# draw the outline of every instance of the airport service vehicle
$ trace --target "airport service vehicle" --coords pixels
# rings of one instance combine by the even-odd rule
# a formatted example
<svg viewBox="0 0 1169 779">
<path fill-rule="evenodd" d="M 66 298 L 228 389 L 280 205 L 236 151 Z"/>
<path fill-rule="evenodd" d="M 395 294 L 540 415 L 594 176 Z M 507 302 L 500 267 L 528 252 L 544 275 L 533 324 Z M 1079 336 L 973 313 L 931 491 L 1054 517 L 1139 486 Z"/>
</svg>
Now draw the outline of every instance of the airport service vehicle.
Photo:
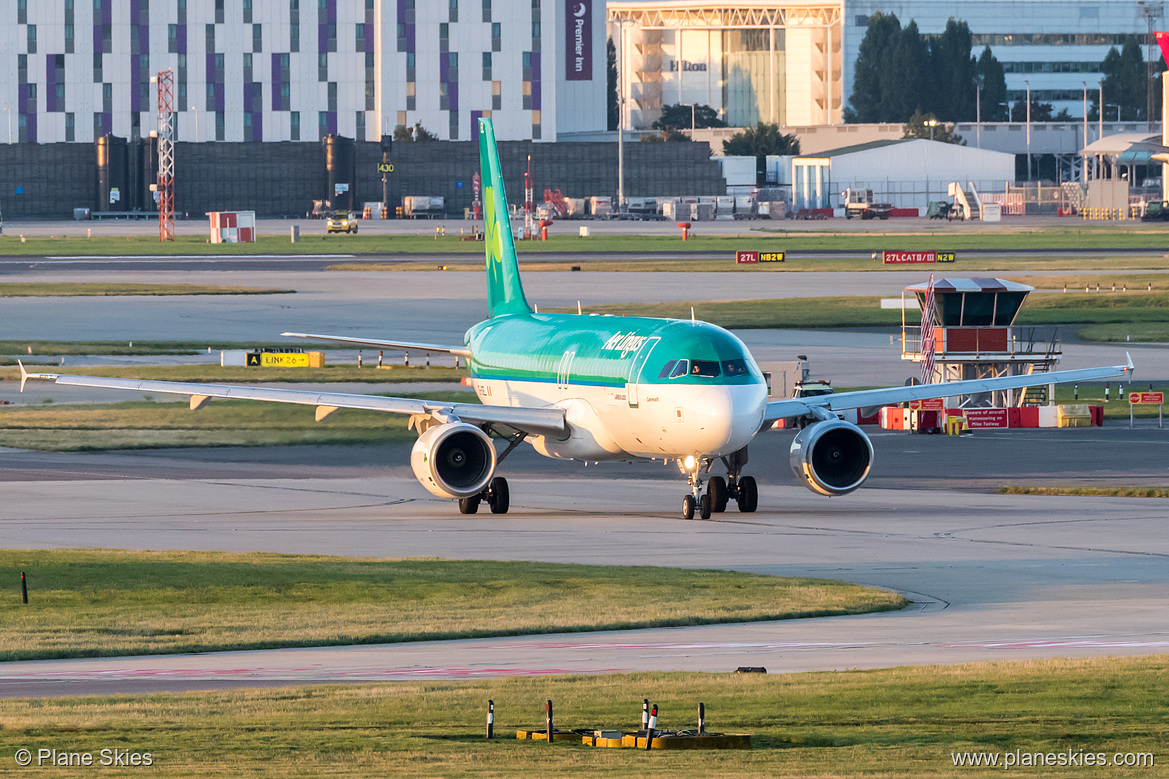
<svg viewBox="0 0 1169 779">
<path fill-rule="evenodd" d="M 856 216 L 864 220 L 876 218 L 886 220 L 890 217 L 893 206 L 888 203 L 876 203 L 872 189 L 857 189 L 847 188 L 841 195 L 844 206 L 846 219 L 850 219 Z"/>
<path fill-rule="evenodd" d="M 1042 384 L 1103 379 L 1123 375 L 1132 365 L 924 385 L 819 394 L 769 402 L 765 379 L 744 343 L 726 329 L 698 320 L 539 313 L 529 305 L 522 286 L 493 127 L 489 119 L 480 119 L 478 131 L 483 185 L 488 318 L 467 330 L 462 345 L 438 345 L 301 333 L 282 335 L 339 343 L 465 356 L 479 404 L 216 384 L 132 380 L 57 374 L 28 374 L 21 363 L 21 389 L 30 378 L 59 384 L 187 395 L 194 411 L 214 397 L 314 405 L 318 422 L 340 408 L 404 414 L 419 435 L 409 458 L 415 477 L 435 496 L 459 501 L 460 512 L 472 515 L 485 502 L 494 514 L 507 513 L 510 503 L 509 483 L 498 473 L 505 458 L 524 441 L 549 458 L 587 462 L 653 460 L 676 463 L 689 486 L 681 501 L 685 519 L 724 511 L 732 499 L 740 512 L 755 512 L 759 500 L 756 479 L 744 472 L 750 441 L 778 419 L 797 419 L 802 424 L 790 448 L 791 471 L 810 489 L 825 496 L 846 495 L 861 486 L 870 472 L 874 449 L 862 429 L 838 417 L 837 412 L 851 408 L 872 410 L 888 404 Z M 719 462 L 726 474 L 710 474 Z"/>
<path fill-rule="evenodd" d="M 1141 221 L 1169 221 L 1169 202 L 1163 201 L 1154 201 L 1146 204 L 1144 213 L 1141 217 Z"/>
<path fill-rule="evenodd" d="M 344 212 L 336 212 L 328 218 L 326 225 L 327 233 L 349 233 L 356 234 L 358 231 L 358 223 L 356 214 Z"/>
</svg>

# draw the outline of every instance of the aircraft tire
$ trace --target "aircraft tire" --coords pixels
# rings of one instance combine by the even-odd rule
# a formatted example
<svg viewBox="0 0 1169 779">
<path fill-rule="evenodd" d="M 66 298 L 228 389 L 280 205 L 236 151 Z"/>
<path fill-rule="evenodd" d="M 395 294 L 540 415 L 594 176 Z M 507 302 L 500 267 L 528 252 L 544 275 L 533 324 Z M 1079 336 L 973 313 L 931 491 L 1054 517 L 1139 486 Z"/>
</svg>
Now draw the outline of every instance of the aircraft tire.
<svg viewBox="0 0 1169 779">
<path fill-rule="evenodd" d="M 756 511 L 758 500 L 757 484 L 755 478 L 746 476 L 739 479 L 737 501 L 739 511 L 743 513 L 752 513 Z"/>
<path fill-rule="evenodd" d="M 682 508 L 682 518 L 688 520 L 693 519 L 695 508 L 695 500 L 693 495 L 687 495 L 683 497 Z"/>
<path fill-rule="evenodd" d="M 710 494 L 712 503 L 711 510 L 715 513 L 720 513 L 724 512 L 728 504 L 729 496 L 725 479 L 720 476 L 714 476 L 709 480 L 707 491 Z"/>
<path fill-rule="evenodd" d="M 488 503 L 493 514 L 507 514 L 510 504 L 509 487 L 506 479 L 502 477 L 494 477 L 490 483 L 488 491 Z"/>
<path fill-rule="evenodd" d="M 712 503 L 713 503 L 711 494 L 708 492 L 700 496 L 699 501 L 699 515 L 701 519 L 706 520 L 710 519 L 712 510 Z"/>
<path fill-rule="evenodd" d="M 461 498 L 458 502 L 460 513 L 465 515 L 477 513 L 480 500 L 480 496 L 476 495 L 469 498 Z"/>
</svg>

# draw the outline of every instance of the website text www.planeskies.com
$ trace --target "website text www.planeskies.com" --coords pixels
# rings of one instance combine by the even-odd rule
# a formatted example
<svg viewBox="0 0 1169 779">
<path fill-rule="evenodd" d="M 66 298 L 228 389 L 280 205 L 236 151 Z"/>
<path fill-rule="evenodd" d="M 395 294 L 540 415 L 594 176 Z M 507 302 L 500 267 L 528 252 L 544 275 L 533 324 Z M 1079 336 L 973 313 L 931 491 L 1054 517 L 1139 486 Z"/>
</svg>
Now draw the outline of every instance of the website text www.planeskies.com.
<svg viewBox="0 0 1169 779">
<path fill-rule="evenodd" d="M 1062 751 L 1033 752 L 1020 749 L 1004 752 L 967 752 L 951 753 L 952 764 L 957 767 L 988 767 L 1005 769 L 1032 767 L 1046 768 L 1057 767 L 1137 767 L 1152 768 L 1155 764 L 1154 754 L 1150 752 L 1098 752 L 1070 748 Z"/>
</svg>

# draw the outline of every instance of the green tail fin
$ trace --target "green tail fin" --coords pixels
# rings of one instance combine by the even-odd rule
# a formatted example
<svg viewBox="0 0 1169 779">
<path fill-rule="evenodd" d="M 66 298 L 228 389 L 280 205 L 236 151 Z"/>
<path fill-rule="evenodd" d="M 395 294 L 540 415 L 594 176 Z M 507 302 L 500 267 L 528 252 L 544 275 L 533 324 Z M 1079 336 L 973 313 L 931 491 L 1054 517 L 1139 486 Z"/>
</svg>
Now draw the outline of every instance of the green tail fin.
<svg viewBox="0 0 1169 779">
<path fill-rule="evenodd" d="M 507 201 L 493 126 L 490 119 L 480 117 L 478 132 L 484 207 L 486 268 L 488 284 L 489 317 L 532 312 L 522 289 L 513 235 L 511 230 Z"/>
</svg>

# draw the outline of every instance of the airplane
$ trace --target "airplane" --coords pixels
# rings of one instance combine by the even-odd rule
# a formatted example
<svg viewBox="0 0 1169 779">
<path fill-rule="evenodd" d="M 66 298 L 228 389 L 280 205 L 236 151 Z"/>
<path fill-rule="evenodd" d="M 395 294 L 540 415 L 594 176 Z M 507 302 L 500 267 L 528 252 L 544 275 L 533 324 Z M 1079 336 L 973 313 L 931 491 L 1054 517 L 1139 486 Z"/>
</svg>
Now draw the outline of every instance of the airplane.
<svg viewBox="0 0 1169 779">
<path fill-rule="evenodd" d="M 497 474 L 500 463 L 524 441 L 546 457 L 587 462 L 649 460 L 674 461 L 690 487 L 682 498 L 682 517 L 708 519 L 735 501 L 740 512 L 755 512 L 759 501 L 756 479 L 743 473 L 752 439 L 779 419 L 797 419 L 802 428 L 790 447 L 790 466 L 797 479 L 814 492 L 827 496 L 847 495 L 865 483 L 873 463 L 873 444 L 859 427 L 838 417 L 840 411 L 862 408 L 866 413 L 889 404 L 1046 384 L 1108 379 L 1131 372 L 1132 364 L 1017 376 L 865 390 L 769 401 L 766 380 L 745 344 L 729 331 L 705 321 L 536 312 L 527 301 L 522 285 L 492 120 L 479 119 L 478 134 L 484 203 L 488 318 L 467 330 L 463 345 L 454 346 L 288 332 L 284 336 L 383 348 L 446 353 L 465 358 L 480 404 L 231 385 L 116 379 L 21 371 L 21 390 L 27 380 L 53 380 L 56 384 L 187 395 L 194 411 L 214 397 L 314 405 L 318 422 L 340 408 L 405 414 L 419 435 L 410 454 L 411 469 L 424 488 L 437 497 L 457 500 L 461 514 L 474 514 L 483 502 L 497 515 L 508 512 L 511 496 L 506 478 Z M 727 476 L 710 474 L 720 460 Z"/>
</svg>

